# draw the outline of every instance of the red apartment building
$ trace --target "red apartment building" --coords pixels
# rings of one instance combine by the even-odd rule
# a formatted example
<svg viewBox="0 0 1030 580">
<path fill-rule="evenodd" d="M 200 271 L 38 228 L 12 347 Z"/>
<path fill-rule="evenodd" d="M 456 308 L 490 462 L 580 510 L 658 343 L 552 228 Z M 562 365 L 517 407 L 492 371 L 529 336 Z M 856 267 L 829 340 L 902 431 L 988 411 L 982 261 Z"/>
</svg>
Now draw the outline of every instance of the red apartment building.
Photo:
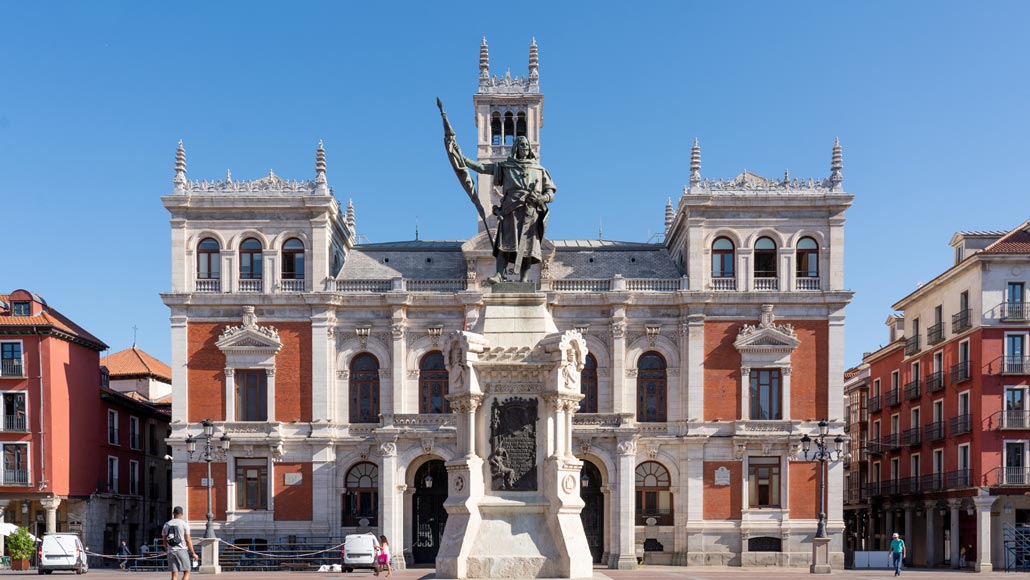
<svg viewBox="0 0 1030 580">
<path fill-rule="evenodd" d="M 846 521 L 863 536 L 853 543 L 867 550 L 884 550 L 893 531 L 906 539 L 912 564 L 926 566 L 963 564 L 982 572 L 1012 567 L 1025 557 L 1017 546 L 1021 526 L 1030 522 L 1030 461 L 1030 418 L 1026 402 L 1030 373 L 1027 350 L 1030 327 L 1030 305 L 1025 294 L 1030 275 L 1030 221 L 1009 232 L 959 232 L 950 240 L 955 252 L 954 265 L 892 306 L 902 314 L 889 317 L 890 343 L 862 359 L 868 370 L 868 387 L 850 389 L 849 408 L 857 410 L 851 429 L 853 457 L 864 463 L 863 477 L 846 478 Z M 865 433 L 860 454 L 854 432 Z"/>
</svg>

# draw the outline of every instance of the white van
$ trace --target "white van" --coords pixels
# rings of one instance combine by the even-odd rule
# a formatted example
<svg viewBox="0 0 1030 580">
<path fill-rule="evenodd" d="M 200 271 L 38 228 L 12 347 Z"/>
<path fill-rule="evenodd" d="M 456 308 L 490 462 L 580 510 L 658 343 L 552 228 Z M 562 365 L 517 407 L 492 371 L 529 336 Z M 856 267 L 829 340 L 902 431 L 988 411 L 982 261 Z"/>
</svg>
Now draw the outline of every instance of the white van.
<svg viewBox="0 0 1030 580">
<path fill-rule="evenodd" d="M 344 545 L 342 551 L 342 555 L 343 563 L 342 567 L 345 572 L 349 572 L 356 568 L 363 568 L 374 569 L 377 555 L 376 549 L 379 544 L 378 539 L 372 533 L 347 535 L 344 540 Z"/>
<path fill-rule="evenodd" d="M 38 553 L 38 561 L 37 568 L 39 574 L 49 574 L 56 570 L 63 570 L 74 571 L 78 574 L 83 574 L 88 571 L 87 556 L 79 537 L 73 534 L 51 534 L 43 537 Z"/>
</svg>

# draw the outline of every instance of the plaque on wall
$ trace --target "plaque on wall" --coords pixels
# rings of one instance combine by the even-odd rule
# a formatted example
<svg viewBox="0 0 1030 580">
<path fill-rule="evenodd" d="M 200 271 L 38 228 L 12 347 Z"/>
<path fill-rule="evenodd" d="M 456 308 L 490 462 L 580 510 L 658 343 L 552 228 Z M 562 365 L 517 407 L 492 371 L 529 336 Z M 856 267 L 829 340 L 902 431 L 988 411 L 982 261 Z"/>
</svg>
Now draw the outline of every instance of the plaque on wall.
<svg viewBox="0 0 1030 580">
<path fill-rule="evenodd" d="M 289 486 L 302 485 L 302 473 L 284 473 L 284 485 Z"/>
<path fill-rule="evenodd" d="M 536 426 L 538 414 L 538 399 L 515 397 L 502 401 L 494 399 L 491 407 L 490 430 L 491 453 L 488 460 L 490 468 L 493 489 L 509 491 L 537 491 L 537 475 L 536 459 L 537 453 Z"/>
<path fill-rule="evenodd" d="M 714 471 L 714 485 L 719 486 L 725 486 L 730 485 L 730 470 L 723 466 Z"/>
</svg>

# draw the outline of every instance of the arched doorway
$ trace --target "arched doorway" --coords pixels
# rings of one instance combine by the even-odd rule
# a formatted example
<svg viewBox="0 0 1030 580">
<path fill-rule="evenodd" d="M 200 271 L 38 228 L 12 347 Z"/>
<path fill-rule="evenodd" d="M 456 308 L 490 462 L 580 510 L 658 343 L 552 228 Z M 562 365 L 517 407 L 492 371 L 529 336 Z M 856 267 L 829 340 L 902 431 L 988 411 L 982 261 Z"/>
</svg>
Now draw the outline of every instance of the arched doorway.
<svg viewBox="0 0 1030 580">
<path fill-rule="evenodd" d="M 594 563 L 600 563 L 604 550 L 604 496 L 602 490 L 602 481 L 600 472 L 596 466 L 589 461 L 584 461 L 581 478 L 581 496 L 584 501 L 585 505 L 581 513 L 581 517 L 587 541 Z"/>
<path fill-rule="evenodd" d="M 444 503 L 448 495 L 448 482 L 446 469 L 443 460 L 430 460 L 421 465 L 416 471 L 414 481 L 415 489 L 412 500 L 412 557 L 415 564 L 435 564 L 440 545 L 440 541 L 447 519 Z"/>
</svg>

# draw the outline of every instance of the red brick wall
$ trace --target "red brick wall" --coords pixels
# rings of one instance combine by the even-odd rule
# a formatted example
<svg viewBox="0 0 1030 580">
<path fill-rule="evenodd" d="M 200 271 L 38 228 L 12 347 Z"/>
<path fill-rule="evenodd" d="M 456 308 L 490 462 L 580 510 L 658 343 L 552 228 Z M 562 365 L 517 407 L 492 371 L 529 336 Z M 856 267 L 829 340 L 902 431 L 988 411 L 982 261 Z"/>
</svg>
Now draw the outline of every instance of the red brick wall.
<svg viewBox="0 0 1030 580">
<path fill-rule="evenodd" d="M 274 465 L 274 477 L 273 490 L 275 506 L 274 520 L 285 521 L 310 521 L 312 517 L 312 482 L 312 469 L 310 463 L 280 463 Z M 284 480 L 287 473 L 301 473 L 301 485 L 285 485 Z"/>
<path fill-rule="evenodd" d="M 225 379 L 224 375 L 225 361 L 224 354 L 214 345 L 219 336 L 229 322 L 219 323 L 189 323 L 187 329 L 187 357 L 188 365 L 187 378 L 189 387 L 188 414 L 190 422 L 197 422 L 206 419 L 225 420 Z"/>
<path fill-rule="evenodd" d="M 732 345 L 743 323 L 737 322 L 706 322 L 704 326 L 704 349 L 705 353 L 704 366 L 704 419 L 710 421 L 718 418 L 724 421 L 732 421 L 740 416 L 741 402 L 740 372 L 741 360 L 740 355 Z"/>
<path fill-rule="evenodd" d="M 741 519 L 742 493 L 742 464 L 738 462 L 714 461 L 705 461 L 704 466 L 703 518 L 707 520 L 737 520 Z M 721 467 L 726 467 L 730 472 L 730 486 L 714 486 L 715 471 Z"/>
<path fill-rule="evenodd" d="M 818 462 L 810 462 L 792 461 L 788 463 L 789 469 L 789 514 L 791 519 L 816 519 L 818 513 L 816 504 L 818 484 Z"/>
<path fill-rule="evenodd" d="M 185 517 L 189 520 L 204 520 L 207 512 L 207 489 L 202 484 L 202 479 L 207 477 L 207 467 L 205 463 L 188 463 L 187 496 L 188 500 Z M 227 487 L 226 462 L 213 462 L 211 465 L 214 484 L 212 491 L 213 515 L 214 520 L 224 521 L 226 517 Z"/>
<path fill-rule="evenodd" d="M 278 330 L 283 346 L 276 357 L 276 420 L 287 422 L 311 421 L 312 388 L 311 337 L 311 323 L 271 323 Z"/>
</svg>

